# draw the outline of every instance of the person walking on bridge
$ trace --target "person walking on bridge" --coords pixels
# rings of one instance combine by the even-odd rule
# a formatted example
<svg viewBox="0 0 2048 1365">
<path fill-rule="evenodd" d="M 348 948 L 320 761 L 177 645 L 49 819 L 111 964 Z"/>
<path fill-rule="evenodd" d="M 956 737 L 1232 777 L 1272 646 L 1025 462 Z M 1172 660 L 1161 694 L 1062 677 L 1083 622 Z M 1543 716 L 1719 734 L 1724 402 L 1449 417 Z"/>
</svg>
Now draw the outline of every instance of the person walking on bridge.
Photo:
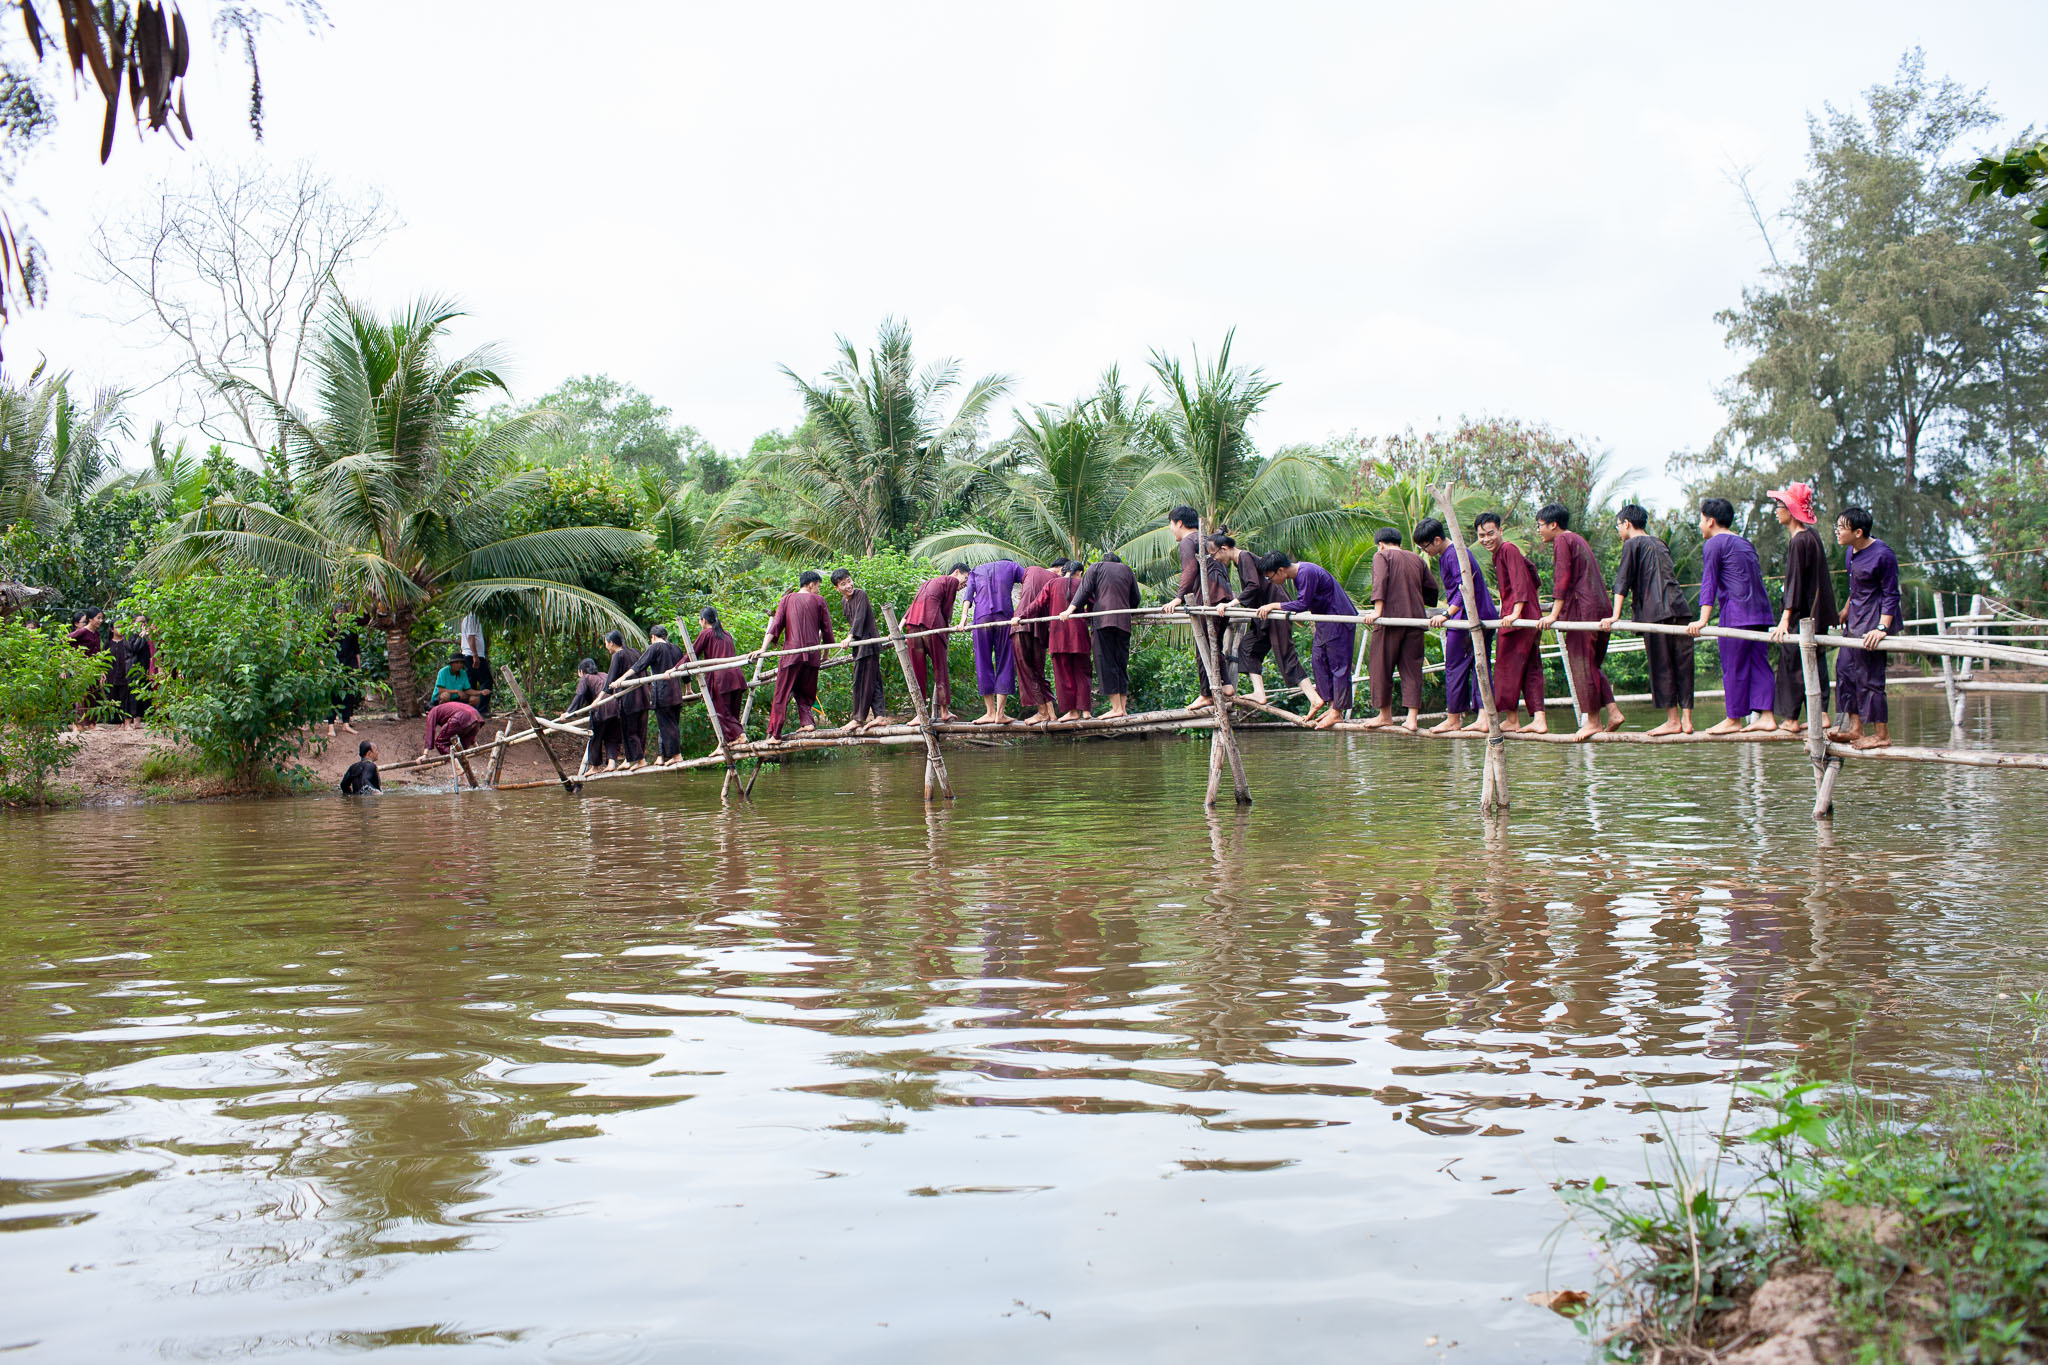
<svg viewBox="0 0 2048 1365">
<path fill-rule="evenodd" d="M 835 642 L 830 611 L 821 594 L 822 575 L 813 569 L 802 572 L 797 590 L 783 594 L 770 620 L 762 647 L 764 651 L 774 648 L 779 641 L 798 652 L 779 657 L 769 720 L 769 739 L 779 741 L 793 699 L 798 715 L 800 734 L 816 731 L 815 707 L 818 675 L 824 654 L 813 646 Z"/>
<path fill-rule="evenodd" d="M 1612 585 L 1612 608 L 1602 625 L 1609 631 L 1620 617 L 1625 602 L 1633 600 L 1633 620 L 1640 623 L 1683 624 L 1691 620 L 1693 607 L 1689 596 L 1679 584 L 1666 543 L 1647 532 L 1648 510 L 1631 502 L 1617 513 L 1617 527 L 1624 543 Z M 1643 637 L 1653 704 L 1666 710 L 1666 720 L 1645 733 L 1652 737 L 1692 732 L 1695 695 L 1695 641 L 1690 635 L 1645 633 Z"/>
<path fill-rule="evenodd" d="M 1200 516 L 1192 507 L 1181 505 L 1169 512 L 1168 529 L 1177 543 L 1180 572 L 1174 597 L 1164 607 L 1169 612 L 1177 611 L 1190 600 L 1204 606 L 1215 606 L 1229 599 L 1228 570 L 1215 555 L 1208 556 L 1206 575 L 1203 570 L 1203 539 L 1198 533 Z M 1190 709 L 1202 709 L 1212 704 L 1214 690 L 1219 687 L 1227 697 L 1232 690 L 1234 667 L 1223 658 L 1224 622 L 1213 616 L 1194 616 L 1191 627 L 1205 635 L 1220 678 L 1212 680 L 1200 661 L 1202 650 L 1196 648 L 1199 696 Z"/>
<path fill-rule="evenodd" d="M 1031 618 L 1027 605 L 1036 601 L 1047 585 L 1063 575 L 1057 560 L 1054 566 L 1025 566 L 1017 592 L 1018 609 L 1010 630 L 1012 654 L 1020 713 L 1029 713 L 1027 717 L 1049 723 L 1057 713 L 1055 693 L 1046 676 L 1051 623 L 1043 616 Z"/>
<path fill-rule="evenodd" d="M 1751 542 L 1731 530 L 1735 510 L 1729 499 L 1708 497 L 1700 505 L 1700 526 L 1704 539 L 1699 618 L 1688 627 L 1689 633 L 1699 636 L 1718 608 L 1723 627 L 1761 631 L 1772 625 L 1769 597 L 1763 583 L 1760 560 Z M 1776 730 L 1775 688 L 1766 645 L 1758 641 L 1718 637 L 1724 693 L 1724 718 L 1705 733 L 1714 734 Z"/>
<path fill-rule="evenodd" d="M 972 612 L 973 646 L 978 691 L 984 704 L 984 714 L 974 724 L 995 725 L 1008 724 L 1007 697 L 1016 690 L 1015 664 L 1011 646 L 1011 629 L 1016 603 L 1015 595 L 1025 572 L 1021 565 L 1009 559 L 997 559 L 971 569 L 966 586 Z"/>
<path fill-rule="evenodd" d="M 856 643 L 852 648 L 853 672 L 848 723 L 855 733 L 862 733 L 877 721 L 886 721 L 879 643 Z M 847 622 L 848 639 L 857 642 L 874 642 L 880 639 L 870 598 L 864 590 L 858 587 L 850 570 L 839 568 L 832 571 L 831 583 L 841 596 Z"/>
<path fill-rule="evenodd" d="M 1554 501 L 1537 511 L 1538 534 L 1554 549 L 1552 609 L 1539 620 L 1539 629 L 1552 627 L 1559 621 L 1597 623 L 1606 616 L 1609 603 L 1604 576 L 1586 539 L 1569 528 L 1569 510 Z M 1625 719 L 1603 667 L 1610 639 L 1606 632 L 1564 631 L 1558 633 L 1583 716 L 1573 739 L 1581 743 L 1597 733 L 1621 729 Z M 1601 711 L 1607 712 L 1603 727 Z"/>
<path fill-rule="evenodd" d="M 711 697 L 720 732 L 726 744 L 735 743 L 743 738 L 739 712 L 739 699 L 746 687 L 746 679 L 739 667 L 725 667 L 700 675 L 699 681 Z M 700 613 L 700 628 L 692 646 L 699 660 L 731 659 L 738 656 L 734 639 L 723 627 L 715 607 L 705 607 Z"/>
<path fill-rule="evenodd" d="M 1297 654 L 1292 623 L 1284 619 L 1245 623 L 1236 651 L 1236 666 L 1240 679 L 1249 681 L 1254 700 L 1263 705 L 1268 701 L 1262 670 L 1269 653 L 1285 688 L 1299 688 L 1310 673 Z M 1235 569 L 1239 586 L 1234 605 L 1251 611 L 1283 597 L 1259 570 L 1260 554 L 1223 536 L 1223 546 L 1216 552 L 1223 561 Z"/>
<path fill-rule="evenodd" d="M 1502 621 L 1494 659 L 1495 702 L 1503 730 L 1512 732 L 1523 728 L 1516 719 L 1518 707 L 1525 703 L 1530 714 L 1529 733 L 1548 733 L 1544 680 L 1540 651 L 1540 630 L 1515 627 L 1516 621 L 1534 622 L 1540 618 L 1540 584 L 1534 567 L 1516 544 L 1503 537 L 1501 513 L 1487 510 L 1475 519 L 1475 534 L 1481 546 L 1490 552 Z"/>
<path fill-rule="evenodd" d="M 1843 647 L 1838 654 L 1836 674 L 1838 704 L 1849 720 L 1847 730 L 1831 731 L 1829 738 L 1865 750 L 1890 746 L 1885 656 L 1877 647 L 1900 624 L 1903 610 L 1896 553 L 1884 542 L 1871 537 L 1875 519 L 1867 508 L 1849 507 L 1837 518 L 1836 539 L 1846 547 L 1849 591 L 1844 634 L 1861 636 L 1862 648 Z"/>
<path fill-rule="evenodd" d="M 1495 607 L 1482 572 L 1468 576 L 1442 519 L 1427 516 L 1413 528 L 1414 542 L 1423 553 L 1436 556 L 1442 584 L 1442 610 L 1431 618 L 1431 626 L 1441 627 L 1453 621 L 1481 622 L 1497 618 Z M 1491 651 L 1494 632 L 1483 627 L 1477 630 L 1452 628 L 1444 635 L 1444 679 L 1447 717 L 1427 733 L 1450 733 L 1467 728 L 1467 716 L 1473 717 L 1472 732 L 1487 732 L 1477 678 L 1475 649 Z"/>
<path fill-rule="evenodd" d="M 1139 586 L 1134 573 L 1113 551 L 1085 570 L 1062 617 L 1070 617 L 1080 612 L 1101 613 L 1090 621 L 1098 688 L 1110 701 L 1106 717 L 1119 718 L 1128 715 L 1129 674 L 1128 670 L 1131 641 L 1130 614 L 1139 604 Z"/>
<path fill-rule="evenodd" d="M 1335 726 L 1352 703 L 1351 669 L 1357 629 L 1351 621 L 1316 621 L 1313 627 L 1310 680 L 1303 685 L 1312 705 L 1306 715 L 1320 730 Z M 1259 562 L 1261 570 L 1282 596 L 1290 586 L 1294 596 L 1286 602 L 1268 602 L 1257 609 L 1261 622 L 1276 612 L 1355 617 L 1358 610 L 1332 574 L 1310 561 L 1297 563 L 1284 553 L 1274 552 Z"/>
<path fill-rule="evenodd" d="M 1049 628 L 1048 650 L 1054 673 L 1055 698 L 1060 720 L 1080 720 L 1092 716 L 1091 675 L 1091 640 L 1086 624 L 1073 618 L 1068 606 L 1081 578 L 1082 568 L 1077 560 L 1066 560 L 1059 563 L 1060 574 L 1046 584 L 1026 607 L 1027 616 L 1055 618 Z"/>
<path fill-rule="evenodd" d="M 1808 483 L 1789 483 L 1785 488 L 1769 491 L 1779 523 L 1791 529 L 1778 625 L 1771 631 L 1775 646 L 1775 712 L 1781 730 L 1797 734 L 1804 730 L 1801 718 L 1806 702 L 1803 650 L 1797 641 L 1800 622 L 1811 618 L 1816 636 L 1833 632 L 1838 622 L 1831 571 L 1825 546 L 1815 529 L 1814 489 Z M 1827 653 L 1816 649 L 1822 711 L 1816 722 L 1825 725 L 1830 685 Z"/>
<path fill-rule="evenodd" d="M 937 631 L 907 641 L 919 693 L 930 701 L 934 721 L 950 721 L 954 719 L 950 703 L 950 669 L 948 648 L 957 595 L 971 573 L 966 562 L 957 562 L 944 574 L 928 579 L 919 587 L 903 623 L 906 633 Z"/>
<path fill-rule="evenodd" d="M 619 689 L 615 686 L 639 663 L 640 653 L 625 644 L 623 634 L 615 629 L 605 636 L 604 645 L 610 656 L 605 682 L 607 695 L 595 714 L 603 714 L 608 722 L 606 770 L 644 767 L 646 718 L 649 701 L 644 687 Z"/>
<path fill-rule="evenodd" d="M 1385 526 L 1375 534 L 1377 545 L 1371 567 L 1371 606 L 1364 618 L 1372 630 L 1368 646 L 1368 674 L 1375 715 L 1365 723 L 1368 729 L 1384 728 L 1393 723 L 1393 674 L 1399 667 L 1402 705 L 1407 714 L 1400 727 L 1411 732 L 1417 731 L 1424 689 L 1425 627 L 1418 625 L 1378 625 L 1383 616 L 1421 620 L 1436 603 L 1436 588 L 1422 556 L 1403 548 L 1401 531 Z"/>
<path fill-rule="evenodd" d="M 649 699 L 655 718 L 659 756 L 654 766 L 664 766 L 680 759 L 680 722 L 682 699 L 681 679 L 671 677 L 661 678 L 684 661 L 683 651 L 670 640 L 667 626 L 658 624 L 650 628 L 650 645 L 631 669 L 625 674 L 625 678 L 656 677 L 661 679 L 636 690 L 652 694 Z"/>
</svg>

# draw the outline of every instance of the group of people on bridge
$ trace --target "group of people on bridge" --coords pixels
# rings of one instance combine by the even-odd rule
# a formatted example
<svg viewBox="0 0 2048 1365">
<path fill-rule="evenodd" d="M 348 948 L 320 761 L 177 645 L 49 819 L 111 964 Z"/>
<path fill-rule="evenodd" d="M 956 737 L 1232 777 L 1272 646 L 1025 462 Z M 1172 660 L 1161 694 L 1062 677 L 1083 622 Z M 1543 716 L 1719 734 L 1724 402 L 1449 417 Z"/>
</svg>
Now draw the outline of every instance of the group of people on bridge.
<svg viewBox="0 0 2048 1365">
<path fill-rule="evenodd" d="M 1648 512 L 1630 503 L 1616 517 L 1623 550 L 1610 581 L 1561 503 L 1539 509 L 1535 531 L 1553 553 L 1547 606 L 1536 564 L 1503 533 L 1500 513 L 1481 512 L 1472 527 L 1492 573 L 1467 574 L 1444 521 L 1427 516 L 1411 529 L 1418 554 L 1392 526 L 1377 532 L 1368 608 L 1361 613 L 1334 573 L 1279 551 L 1262 555 L 1226 533 L 1202 533 L 1196 510 L 1180 506 L 1167 515 L 1180 569 L 1163 613 L 1185 612 L 1207 647 L 1197 647 L 1198 711 L 1235 698 L 1240 677 L 1266 706 L 1265 663 L 1308 700 L 1307 722 L 1331 728 L 1352 711 L 1357 628 L 1371 629 L 1366 673 L 1374 715 L 1364 726 L 1417 729 L 1424 695 L 1426 631 L 1444 627 L 1445 719 L 1429 733 L 1486 730 L 1474 651 L 1486 650 L 1502 728 L 1547 732 L 1540 632 L 1557 626 L 1584 739 L 1625 722 L 1605 669 L 1610 633 L 1624 620 L 1673 628 L 1644 634 L 1652 699 L 1667 715 L 1650 736 L 1693 732 L 1695 639 L 1709 624 L 1767 632 L 1773 642 L 1719 638 L 1725 717 L 1706 733 L 1802 729 L 1806 693 L 1798 631 L 1810 619 L 1817 635 L 1845 625 L 1862 647 L 1841 649 L 1834 684 L 1847 727 L 1831 737 L 1865 749 L 1890 743 L 1881 640 L 1901 621 L 1898 561 L 1863 508 L 1845 508 L 1833 529 L 1846 554 L 1850 600 L 1838 618 L 1828 554 L 1817 532 L 1813 487 L 1797 482 L 1768 494 L 1790 535 L 1783 589 L 1774 608 L 1756 547 L 1735 531 L 1731 502 L 1709 497 L 1698 508 L 1705 545 L 1697 597 L 1679 582 L 1668 547 L 1648 530 Z M 910 670 L 934 720 L 954 721 L 947 651 L 952 630 L 970 629 L 981 726 L 1089 718 L 1099 692 L 1111 718 L 1128 715 L 1132 618 L 1145 612 L 1137 576 L 1115 553 L 1079 561 L 959 563 L 919 585 L 902 623 Z M 643 652 L 614 631 L 605 638 L 606 664 L 585 657 L 566 717 L 588 713 L 584 772 L 679 762 L 684 661 L 736 663 L 695 672 L 725 744 L 743 741 L 741 654 L 713 607 L 704 609 L 687 653 L 656 625 Z M 816 732 L 818 680 L 828 645 L 847 644 L 852 667 L 850 733 L 895 723 L 886 712 L 881 651 L 890 645 L 867 593 L 848 568 L 829 572 L 846 635 L 840 639 L 822 572 L 807 569 L 776 605 L 757 657 L 776 658 L 766 742 Z M 428 753 L 471 741 L 482 722 L 475 708 L 445 700 L 427 720 Z M 1295 642 L 1295 617 L 1309 618 L 1313 636 L 1305 664 Z M 647 713 L 655 717 L 656 755 L 647 754 Z"/>
</svg>

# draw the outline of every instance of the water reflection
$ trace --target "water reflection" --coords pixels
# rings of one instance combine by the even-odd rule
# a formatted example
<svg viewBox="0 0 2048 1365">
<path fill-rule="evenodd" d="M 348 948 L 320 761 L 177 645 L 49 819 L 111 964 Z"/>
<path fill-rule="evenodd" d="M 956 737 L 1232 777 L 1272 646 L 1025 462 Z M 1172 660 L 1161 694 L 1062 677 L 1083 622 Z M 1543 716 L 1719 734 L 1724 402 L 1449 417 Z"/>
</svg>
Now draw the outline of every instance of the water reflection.
<svg viewBox="0 0 2048 1365">
<path fill-rule="evenodd" d="M 1454 1335 L 1480 1359 L 1578 1358 L 1570 1329 L 1519 1304 L 1541 1281 L 1557 1181 L 1634 1167 L 1643 1135 L 1719 1116 L 1738 1068 L 1876 1069 L 1901 1088 L 1968 1061 L 1992 1004 L 2043 937 L 2023 895 L 2028 775 L 1864 765 L 1845 780 L 1837 828 L 1815 828 L 1800 755 L 1690 748 L 1652 767 L 1617 750 L 1514 750 L 1512 814 L 1476 815 L 1478 747 L 1259 735 L 1247 745 L 1259 805 L 1201 813 L 1202 748 L 1173 742 L 1028 749 L 955 758 L 956 806 L 922 807 L 915 758 L 788 766 L 749 803 L 719 804 L 714 780 L 612 785 L 579 801 L 556 793 L 75 813 L 10 822 L 0 1026 L 0 1266 L 15 1290 L 0 1344 L 47 1360 L 339 1353 L 415 1345 L 447 1358 L 675 1358 L 862 1358 L 1256 1356 L 1280 1342 L 1311 1357 Z"/>
</svg>

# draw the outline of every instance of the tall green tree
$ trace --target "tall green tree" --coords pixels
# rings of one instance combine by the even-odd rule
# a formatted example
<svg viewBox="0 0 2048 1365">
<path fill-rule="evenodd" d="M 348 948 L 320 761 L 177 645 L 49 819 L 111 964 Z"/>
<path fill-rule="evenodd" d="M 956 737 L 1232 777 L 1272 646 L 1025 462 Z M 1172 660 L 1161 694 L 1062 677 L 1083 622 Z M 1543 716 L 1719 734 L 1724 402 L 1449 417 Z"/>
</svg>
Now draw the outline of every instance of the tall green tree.
<svg viewBox="0 0 2048 1365">
<path fill-rule="evenodd" d="M 1316 537 L 1346 528 L 1351 518 L 1338 505 L 1344 477 L 1338 466 L 1313 447 L 1292 447 L 1262 458 L 1249 430 L 1277 385 L 1259 370 L 1232 363 L 1233 328 L 1207 364 L 1197 353 L 1188 364 L 1157 350 L 1150 365 L 1161 384 L 1161 397 L 1142 425 L 1143 438 L 1161 468 L 1182 480 L 1191 505 L 1201 514 L 1205 528 L 1220 528 L 1252 539 L 1261 550 L 1297 550 Z M 1163 525 L 1129 542 L 1126 556 L 1135 566 L 1155 567 L 1168 561 L 1174 544 Z M 1169 506 L 1154 509 L 1162 519 Z"/>
<path fill-rule="evenodd" d="M 549 487 L 545 470 L 516 468 L 521 450 L 554 421 L 544 410 L 482 424 L 467 420 L 480 395 L 504 389 L 489 348 L 446 360 L 438 346 L 457 310 L 443 301 L 426 298 L 386 321 L 344 301 L 332 313 L 311 359 L 319 405 L 312 413 L 278 404 L 273 413 L 294 473 L 295 510 L 286 514 L 260 502 L 216 500 L 180 518 L 170 539 L 145 562 L 150 570 L 172 575 L 230 562 L 247 564 L 367 619 L 386 635 L 392 692 L 401 715 L 419 714 L 408 632 L 428 610 L 473 611 L 530 620 L 546 631 L 619 628 L 640 639 L 638 629 L 615 602 L 582 586 L 585 578 L 642 554 L 650 541 L 645 532 L 614 526 L 570 526 L 507 534 L 507 523 Z"/>
<path fill-rule="evenodd" d="M 989 407 L 1008 390 L 1008 377 L 993 373 L 963 386 L 959 363 L 946 358 L 921 369 L 915 361 L 909 324 L 888 317 L 880 325 L 875 346 L 864 358 L 852 342 L 839 337 L 840 360 L 821 380 L 810 381 L 783 367 L 802 399 L 807 419 L 795 443 L 753 457 L 748 482 L 749 506 L 735 512 L 728 529 L 734 538 L 789 558 L 817 559 L 839 554 L 871 554 L 884 545 L 902 543 L 940 512 L 948 466 L 977 452 Z"/>
<path fill-rule="evenodd" d="M 976 486 L 979 524 L 963 524 L 920 540 L 914 552 L 940 561 L 960 557 L 976 562 L 1001 557 L 1037 564 L 1064 557 L 1085 558 L 1120 547 L 1149 528 L 1162 510 L 1192 491 L 1182 474 L 1163 465 L 1143 438 L 1150 402 L 1144 391 L 1132 394 L 1114 367 L 1104 375 L 1095 393 L 1064 406 L 1038 406 L 1016 414 L 1017 430 L 978 461 L 964 462 L 958 473 L 962 483 Z"/>
<path fill-rule="evenodd" d="M 1808 169 L 1784 215 L 1791 227 L 1789 250 L 1721 321 L 1731 346 L 1752 357 L 1724 390 L 1730 420 L 1702 458 L 1680 462 L 1706 487 L 1749 503 L 1781 477 L 1811 477 L 1826 505 L 1869 504 L 1898 548 L 1933 555 L 1952 549 L 1960 539 L 1959 497 L 1986 461 L 2039 459 L 2039 413 L 2048 397 L 2048 324 L 2031 297 L 2035 263 L 2023 214 L 1996 199 L 1970 200 L 1963 144 L 1997 119 L 1982 93 L 1928 77 L 1918 51 L 1905 56 L 1892 83 L 1868 90 L 1862 111 L 1827 110 L 1810 122 Z"/>
<path fill-rule="evenodd" d="M 45 376 L 40 364 L 23 384 L 0 384 L 0 524 L 26 524 L 42 535 L 56 534 L 68 523 L 73 512 L 119 466 L 112 442 L 127 431 L 121 392 L 101 388 L 82 402 L 72 396 L 68 372 Z"/>
<path fill-rule="evenodd" d="M 601 374 L 586 374 L 568 379 L 529 405 L 496 407 L 490 415 L 497 420 L 521 411 L 546 410 L 556 414 L 556 425 L 535 447 L 535 456 L 552 464 L 596 457 L 632 468 L 646 467 L 667 478 L 690 478 L 709 493 L 720 493 L 735 478 L 733 466 L 692 426 L 675 422 L 672 409 L 633 385 Z"/>
</svg>

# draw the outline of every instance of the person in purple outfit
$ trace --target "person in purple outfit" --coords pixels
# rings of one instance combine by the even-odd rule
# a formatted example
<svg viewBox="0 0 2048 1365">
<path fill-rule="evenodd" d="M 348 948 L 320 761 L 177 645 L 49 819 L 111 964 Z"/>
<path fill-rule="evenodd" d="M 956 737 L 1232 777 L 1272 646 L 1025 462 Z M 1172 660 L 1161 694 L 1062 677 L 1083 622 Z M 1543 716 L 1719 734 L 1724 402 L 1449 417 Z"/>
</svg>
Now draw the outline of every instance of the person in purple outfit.
<svg viewBox="0 0 2048 1365">
<path fill-rule="evenodd" d="M 972 611 L 974 656 L 978 688 L 986 711 L 974 724 L 1008 724 L 1007 698 L 1016 688 L 1016 675 L 1010 628 L 1015 608 L 1015 594 L 1025 576 L 1022 566 L 1012 560 L 998 559 L 970 570 L 966 585 Z"/>
<path fill-rule="evenodd" d="M 1900 622 L 1902 610 L 1898 560 L 1887 543 L 1870 537 L 1875 518 L 1867 508 L 1849 507 L 1837 518 L 1836 539 L 1846 549 L 1849 591 L 1843 634 L 1862 637 L 1862 648 L 1842 647 L 1836 662 L 1836 702 L 1848 719 L 1848 729 L 1830 732 L 1830 738 L 1862 750 L 1890 747 L 1884 656 L 1877 647 Z M 1870 734 L 1863 732 L 1866 722 L 1873 728 Z"/>
<path fill-rule="evenodd" d="M 1310 680 L 1303 685 L 1312 705 L 1306 716 L 1313 719 L 1326 705 L 1329 711 L 1314 722 L 1317 729 L 1333 727 L 1352 703 L 1351 672 L 1357 629 L 1352 622 L 1316 621 L 1313 627 Z M 1283 553 L 1273 552 L 1260 561 L 1260 570 L 1277 588 L 1291 584 L 1295 599 L 1286 602 L 1270 601 L 1257 609 L 1262 622 L 1275 611 L 1351 617 L 1358 615 L 1355 605 L 1330 573 L 1311 562 L 1296 563 Z"/>
<path fill-rule="evenodd" d="M 1439 518 L 1428 517 L 1417 524 L 1413 532 L 1415 543 L 1424 553 L 1437 556 L 1445 609 L 1432 617 L 1431 626 L 1442 626 L 1448 621 L 1498 619 L 1498 614 L 1482 572 L 1474 576 L 1473 602 L 1468 603 L 1463 587 L 1465 579 L 1455 546 L 1448 537 L 1446 525 Z M 1474 655 L 1474 631 L 1453 628 L 1444 635 L 1444 678 L 1447 718 L 1426 733 L 1448 733 L 1464 727 L 1469 715 L 1483 719 Z M 1493 632 L 1481 630 L 1483 648 L 1491 651 Z"/>
<path fill-rule="evenodd" d="M 1760 560 L 1751 542 L 1731 531 L 1735 509 L 1726 498 L 1708 498 L 1701 503 L 1700 526 L 1705 538 L 1699 619 L 1688 626 L 1688 634 L 1699 635 L 1718 609 L 1723 627 L 1763 631 L 1776 622 L 1763 581 Z M 1706 734 L 1776 730 L 1775 681 L 1766 642 L 1723 638 L 1717 640 L 1722 666 L 1725 717 Z M 1745 727 L 1742 717 L 1752 717 Z"/>
</svg>

